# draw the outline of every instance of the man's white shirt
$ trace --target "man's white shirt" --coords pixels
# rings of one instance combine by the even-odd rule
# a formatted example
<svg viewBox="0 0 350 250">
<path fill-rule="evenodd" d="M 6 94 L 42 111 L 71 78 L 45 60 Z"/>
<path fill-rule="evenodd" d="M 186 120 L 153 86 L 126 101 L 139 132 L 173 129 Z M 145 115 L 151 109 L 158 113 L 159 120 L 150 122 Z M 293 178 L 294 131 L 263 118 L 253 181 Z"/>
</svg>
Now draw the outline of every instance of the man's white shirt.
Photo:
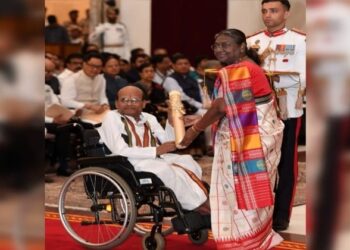
<svg viewBox="0 0 350 250">
<path fill-rule="evenodd" d="M 174 78 L 170 77 L 166 77 L 166 78 L 164 81 L 163 86 L 166 92 L 168 93 L 171 91 L 175 90 L 180 92 L 181 96 L 181 100 L 184 101 L 188 102 L 191 105 L 197 108 L 197 109 L 201 109 L 203 107 L 202 103 L 199 102 L 185 94 L 185 93 L 179 84 Z"/>
</svg>

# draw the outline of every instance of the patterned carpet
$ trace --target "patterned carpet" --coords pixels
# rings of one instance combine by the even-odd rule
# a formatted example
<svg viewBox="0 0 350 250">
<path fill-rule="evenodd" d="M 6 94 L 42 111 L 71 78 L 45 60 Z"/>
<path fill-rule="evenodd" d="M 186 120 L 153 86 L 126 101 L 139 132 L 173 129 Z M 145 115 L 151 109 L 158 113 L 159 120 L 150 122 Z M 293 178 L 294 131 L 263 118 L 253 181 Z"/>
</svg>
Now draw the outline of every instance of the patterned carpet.
<svg viewBox="0 0 350 250">
<path fill-rule="evenodd" d="M 46 229 L 45 240 L 45 249 L 56 250 L 63 249 L 67 250 L 74 249 L 74 250 L 85 249 L 74 241 L 68 234 L 64 229 L 60 221 L 58 213 L 54 212 L 45 212 L 45 225 Z M 166 237 L 166 250 L 177 249 L 190 250 L 195 249 L 208 250 L 212 250 L 216 249 L 215 243 L 212 236 L 211 232 L 209 232 L 209 237 L 208 241 L 204 244 L 199 246 L 198 245 L 194 245 L 188 240 L 186 235 L 178 235 L 174 233 Z M 133 249 L 141 249 L 141 238 L 133 234 L 121 245 L 115 249 L 122 249 L 126 250 Z M 274 248 L 274 250 L 287 249 L 287 250 L 306 249 L 305 243 L 300 242 L 288 241 L 284 240 L 281 244 Z M 77 215 L 72 216 L 72 221 L 80 221 L 80 217 L 81 216 Z"/>
</svg>

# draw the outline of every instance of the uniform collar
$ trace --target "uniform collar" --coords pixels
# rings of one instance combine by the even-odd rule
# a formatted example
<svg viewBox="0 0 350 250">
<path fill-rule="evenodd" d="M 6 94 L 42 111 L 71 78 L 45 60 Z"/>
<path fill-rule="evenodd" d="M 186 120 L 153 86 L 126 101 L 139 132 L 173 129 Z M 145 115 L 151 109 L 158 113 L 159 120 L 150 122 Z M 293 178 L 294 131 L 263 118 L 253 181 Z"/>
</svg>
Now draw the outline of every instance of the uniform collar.
<svg viewBox="0 0 350 250">
<path fill-rule="evenodd" d="M 265 35 L 269 36 L 270 37 L 275 37 L 285 34 L 288 30 L 289 29 L 285 27 L 281 29 L 273 32 L 267 31 L 269 30 L 264 30 Z"/>
</svg>

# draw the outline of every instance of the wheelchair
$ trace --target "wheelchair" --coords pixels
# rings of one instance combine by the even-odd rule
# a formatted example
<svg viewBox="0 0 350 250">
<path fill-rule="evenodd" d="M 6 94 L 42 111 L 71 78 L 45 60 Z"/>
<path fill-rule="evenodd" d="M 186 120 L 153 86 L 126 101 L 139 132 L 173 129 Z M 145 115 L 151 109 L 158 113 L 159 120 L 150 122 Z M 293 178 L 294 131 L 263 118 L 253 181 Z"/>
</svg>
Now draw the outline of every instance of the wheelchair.
<svg viewBox="0 0 350 250">
<path fill-rule="evenodd" d="M 110 249 L 123 243 L 133 231 L 142 237 L 142 249 L 156 250 L 165 249 L 165 236 L 175 231 L 179 234 L 188 234 L 189 241 L 198 245 L 204 244 L 208 238 L 208 230 L 210 226 L 210 215 L 202 215 L 197 212 L 183 210 L 171 189 L 167 188 L 156 175 L 146 172 L 136 172 L 127 158 L 120 156 L 108 156 L 109 150 L 99 142 L 100 136 L 95 128 L 87 128 L 76 122 L 68 125 L 78 136 L 77 151 L 78 161 L 78 170 L 67 179 L 61 188 L 58 207 L 60 219 L 65 229 L 72 238 L 86 248 L 95 249 Z"/>
</svg>

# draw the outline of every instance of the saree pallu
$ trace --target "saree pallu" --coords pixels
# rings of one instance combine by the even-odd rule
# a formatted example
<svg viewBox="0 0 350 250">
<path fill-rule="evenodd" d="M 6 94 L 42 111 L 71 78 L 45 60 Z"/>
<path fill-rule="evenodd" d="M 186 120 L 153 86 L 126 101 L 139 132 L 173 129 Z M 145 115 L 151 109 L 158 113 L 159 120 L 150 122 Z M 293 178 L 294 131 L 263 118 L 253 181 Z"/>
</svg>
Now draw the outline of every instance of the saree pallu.
<svg viewBox="0 0 350 250">
<path fill-rule="evenodd" d="M 238 249 L 242 250 L 255 249 L 268 249 L 280 243 L 282 239 L 279 235 L 272 230 L 272 224 L 273 206 L 269 206 L 250 210 L 240 209 L 238 208 L 235 189 L 232 166 L 230 132 L 227 118 L 224 118 L 219 124 L 215 140 L 215 150 L 211 180 L 210 198 L 211 210 L 212 229 L 214 238 L 217 244 L 217 249 Z M 273 100 L 266 104 L 257 105 L 257 111 L 259 131 L 261 138 L 266 165 L 270 181 L 271 189 L 273 189 L 277 173 L 277 168 L 280 158 L 280 151 L 284 125 L 278 118 L 274 107 Z"/>
</svg>

